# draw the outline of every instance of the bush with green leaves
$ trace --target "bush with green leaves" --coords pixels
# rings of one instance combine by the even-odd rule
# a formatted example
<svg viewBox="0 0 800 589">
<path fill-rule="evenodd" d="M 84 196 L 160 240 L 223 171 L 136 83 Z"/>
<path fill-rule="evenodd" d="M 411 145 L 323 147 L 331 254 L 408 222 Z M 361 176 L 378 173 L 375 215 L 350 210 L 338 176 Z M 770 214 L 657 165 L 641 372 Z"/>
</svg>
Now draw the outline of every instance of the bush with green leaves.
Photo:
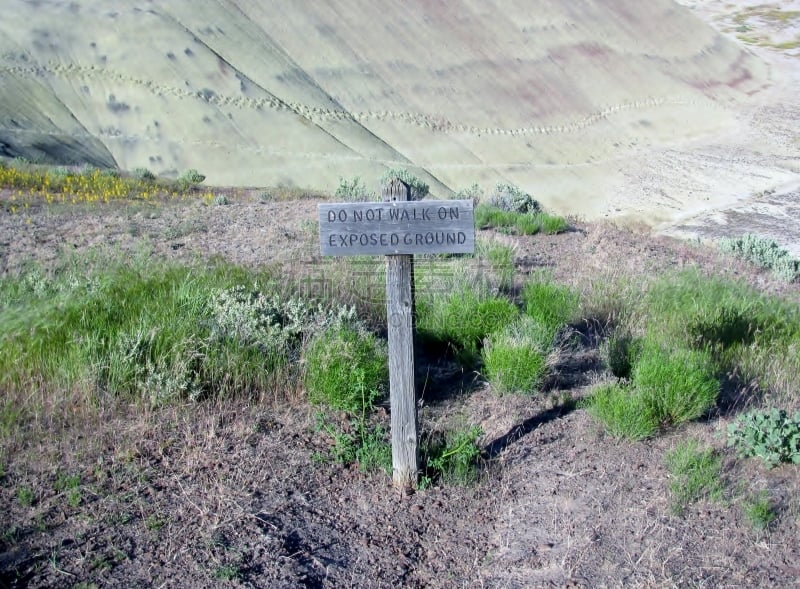
<svg viewBox="0 0 800 589">
<path fill-rule="evenodd" d="M 355 414 L 362 414 L 386 393 L 388 378 L 388 357 L 386 344 L 361 326 L 339 325 L 327 328 L 311 340 L 302 355 L 305 368 L 304 383 L 310 402 Z"/>
<path fill-rule="evenodd" d="M 693 440 L 688 440 L 679 444 L 665 455 L 666 466 L 672 476 L 669 487 L 673 499 L 672 506 L 673 511 L 679 514 L 683 512 L 688 504 L 704 499 L 718 500 L 722 498 L 724 487 L 721 477 L 722 464 L 720 456 L 711 448 L 701 449 L 697 441 Z"/>
<path fill-rule="evenodd" d="M 437 480 L 452 484 L 467 485 L 477 481 L 479 474 L 479 460 L 481 452 L 477 442 L 484 432 L 478 425 L 469 427 L 454 429 L 431 436 L 423 442 L 421 449 L 425 466 L 425 474 L 422 479 L 421 486 L 426 486 Z"/>
<path fill-rule="evenodd" d="M 523 289 L 521 297 L 523 302 L 526 314 L 541 325 L 549 329 L 553 335 L 562 327 L 575 318 L 578 311 L 579 297 L 573 290 L 566 286 L 557 284 L 543 276 L 539 276 L 526 283 Z"/>
<path fill-rule="evenodd" d="M 731 253 L 763 268 L 771 270 L 779 278 L 789 283 L 800 277 L 800 261 L 792 258 L 788 252 L 773 240 L 750 234 L 746 234 L 740 238 L 724 238 L 720 240 L 719 246 L 722 251 Z"/>
<path fill-rule="evenodd" d="M 771 468 L 783 463 L 800 464 L 800 411 L 796 412 L 791 416 L 784 410 L 776 408 L 767 411 L 759 410 L 752 410 L 736 418 L 728 427 L 728 445 L 734 448 L 740 457 L 759 457 Z"/>
<path fill-rule="evenodd" d="M 389 169 L 380 177 L 380 185 L 384 186 L 390 182 L 393 178 L 398 178 L 410 187 L 411 200 L 420 200 L 425 198 L 429 193 L 429 185 L 424 182 L 418 177 L 406 169 Z"/>
<path fill-rule="evenodd" d="M 484 373 L 495 391 L 500 394 L 517 392 L 532 393 L 540 386 L 547 372 L 547 356 L 552 346 L 553 339 L 550 330 L 529 317 L 523 317 L 505 329 L 489 336 L 486 345 L 482 351 Z"/>
</svg>

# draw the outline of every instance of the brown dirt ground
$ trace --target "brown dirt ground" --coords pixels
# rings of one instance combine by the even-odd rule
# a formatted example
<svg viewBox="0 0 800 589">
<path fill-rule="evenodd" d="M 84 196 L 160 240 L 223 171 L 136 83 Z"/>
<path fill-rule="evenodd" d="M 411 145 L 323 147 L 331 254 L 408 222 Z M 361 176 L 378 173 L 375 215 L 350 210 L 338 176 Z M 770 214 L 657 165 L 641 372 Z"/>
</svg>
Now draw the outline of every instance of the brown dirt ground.
<svg viewBox="0 0 800 589">
<path fill-rule="evenodd" d="M 480 484 L 467 488 L 441 485 L 403 497 L 392 489 L 389 477 L 311 460 L 331 442 L 314 427 L 314 415 L 298 391 L 258 399 L 193 404 L 154 411 L 127 406 L 70 412 L 31 424 L 29 433 L 3 442 L 0 500 L 0 587 L 430 587 L 800 587 L 800 474 L 795 466 L 768 470 L 753 460 L 738 460 L 724 448 L 724 427 L 731 416 L 721 413 L 651 441 L 627 444 L 605 436 L 584 411 L 562 402 L 566 393 L 577 399 L 607 376 L 599 357 L 596 330 L 591 326 L 575 326 L 579 337 L 562 351 L 543 395 L 498 397 L 474 374 L 459 374 L 426 387 L 420 406 L 423 432 L 449 420 L 481 424 L 484 468 Z M 249 266 L 280 262 L 292 271 L 318 263 L 314 200 L 263 203 L 244 190 L 225 207 L 196 203 L 128 204 L 94 207 L 36 207 L 16 216 L 0 208 L 0 274 L 14 273 L 32 258 L 46 261 L 94 247 L 112 247 L 131 254 L 194 261 L 216 256 Z M 558 279 L 585 290 L 618 276 L 655 276 L 668 269 L 696 265 L 708 272 L 744 278 L 762 289 L 800 301 L 800 286 L 775 283 L 769 275 L 721 257 L 709 248 L 608 225 L 574 222 L 575 230 L 559 236 L 495 237 L 517 247 L 517 270 L 522 274 L 546 268 Z M 682 516 L 672 513 L 664 453 L 689 436 L 723 451 L 726 501 L 692 503 Z M 744 495 L 766 489 L 779 516 L 767 532 L 755 532 L 742 514 Z M 64 475 L 80 475 L 79 503 L 56 483 Z M 438 358 L 425 357 L 420 366 L 444 374 L 451 368 Z M 27 508 L 16 499 L 19 488 L 30 487 L 37 499 Z"/>
</svg>

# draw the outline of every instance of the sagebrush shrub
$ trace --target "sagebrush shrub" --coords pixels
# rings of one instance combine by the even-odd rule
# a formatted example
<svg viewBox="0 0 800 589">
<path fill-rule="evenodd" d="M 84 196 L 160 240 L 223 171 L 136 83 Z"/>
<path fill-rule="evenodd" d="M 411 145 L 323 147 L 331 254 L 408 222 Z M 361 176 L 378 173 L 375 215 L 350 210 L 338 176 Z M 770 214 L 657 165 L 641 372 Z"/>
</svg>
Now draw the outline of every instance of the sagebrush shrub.
<svg viewBox="0 0 800 589">
<path fill-rule="evenodd" d="M 493 192 L 487 200 L 487 204 L 503 211 L 514 213 L 522 213 L 526 214 L 538 212 L 541 209 L 539 203 L 529 194 L 516 186 L 510 184 L 498 183 Z"/>
<path fill-rule="evenodd" d="M 405 169 L 389 169 L 381 176 L 380 181 L 381 188 L 394 178 L 398 178 L 410 187 L 411 197 L 412 200 L 420 200 L 426 197 L 429 193 L 429 185 L 424 182 L 414 174 Z"/>
<path fill-rule="evenodd" d="M 365 183 L 359 177 L 355 177 L 350 180 L 341 177 L 338 187 L 335 192 L 335 197 L 340 200 L 355 202 L 360 201 L 375 200 L 376 196 L 373 192 L 368 190 Z"/>
<path fill-rule="evenodd" d="M 763 268 L 772 270 L 777 277 L 785 281 L 790 282 L 800 277 L 800 261 L 792 259 L 788 251 L 780 247 L 778 243 L 772 240 L 751 234 L 746 234 L 740 238 L 724 238 L 719 241 L 719 246 L 722 251 L 731 253 Z"/>
</svg>

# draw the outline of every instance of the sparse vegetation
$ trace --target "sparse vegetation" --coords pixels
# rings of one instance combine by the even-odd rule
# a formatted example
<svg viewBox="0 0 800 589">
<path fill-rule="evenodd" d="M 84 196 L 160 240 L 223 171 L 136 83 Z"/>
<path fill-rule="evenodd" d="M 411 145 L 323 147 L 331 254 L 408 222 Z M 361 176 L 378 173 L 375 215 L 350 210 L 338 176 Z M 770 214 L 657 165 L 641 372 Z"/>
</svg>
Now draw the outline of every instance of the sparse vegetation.
<svg viewBox="0 0 800 589">
<path fill-rule="evenodd" d="M 342 178 L 336 190 L 334 195 L 336 199 L 349 202 L 367 201 L 376 199 L 376 194 L 372 191 L 370 191 L 360 177 L 356 176 L 349 180 Z"/>
<path fill-rule="evenodd" d="M 743 502 L 743 512 L 746 518 L 754 529 L 759 532 L 767 530 L 772 523 L 777 517 L 776 511 L 772 504 L 768 491 L 762 491 L 757 494 L 749 497 Z"/>
</svg>

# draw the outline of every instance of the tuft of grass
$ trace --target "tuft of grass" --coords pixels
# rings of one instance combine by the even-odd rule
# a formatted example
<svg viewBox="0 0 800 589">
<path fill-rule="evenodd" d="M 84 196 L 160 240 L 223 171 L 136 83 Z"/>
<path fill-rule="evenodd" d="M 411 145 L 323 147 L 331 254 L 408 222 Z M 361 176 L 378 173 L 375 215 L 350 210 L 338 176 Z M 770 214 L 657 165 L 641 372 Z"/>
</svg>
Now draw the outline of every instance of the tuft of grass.
<svg viewBox="0 0 800 589">
<path fill-rule="evenodd" d="M 515 251 L 512 246 L 500 243 L 496 241 L 488 241 L 480 240 L 476 245 L 476 254 L 479 258 L 488 260 L 493 274 L 497 277 L 497 285 L 500 290 L 508 291 L 513 285 L 514 281 L 515 267 L 514 263 L 515 257 Z"/>
<path fill-rule="evenodd" d="M 490 336 L 482 352 L 485 375 L 496 392 L 500 394 L 517 392 L 532 393 L 540 386 L 547 372 L 547 355 L 551 348 L 553 339 L 550 331 L 529 317 L 523 317 L 507 328 Z"/>
<path fill-rule="evenodd" d="M 761 492 L 753 496 L 748 497 L 743 504 L 743 513 L 753 529 L 759 532 L 767 530 L 777 517 L 777 513 L 771 502 L 769 494 L 766 490 Z"/>
<path fill-rule="evenodd" d="M 675 513 L 681 514 L 690 503 L 705 499 L 716 501 L 722 500 L 724 488 L 721 478 L 721 459 L 713 449 L 700 449 L 698 442 L 694 440 L 688 440 L 679 444 L 665 455 L 666 466 L 672 477 L 669 487 L 673 499 L 672 508 Z"/>
<path fill-rule="evenodd" d="M 656 344 L 646 343 L 632 371 L 632 382 L 662 426 L 674 426 L 700 417 L 706 413 L 715 405 L 720 389 L 719 382 L 712 369 L 709 355 L 705 352 L 683 349 L 667 350 Z"/>
<path fill-rule="evenodd" d="M 512 323 L 519 313 L 517 307 L 507 298 L 465 288 L 417 302 L 417 329 L 422 338 L 451 347 L 459 359 L 466 364 L 471 364 L 477 361 L 484 338 Z"/>
<path fill-rule="evenodd" d="M 29 486 L 23 486 L 18 488 L 16 496 L 19 504 L 24 507 L 28 507 L 32 506 L 35 500 L 35 495 L 33 491 Z"/>
<path fill-rule="evenodd" d="M 521 295 L 526 314 L 544 327 L 551 330 L 553 336 L 564 325 L 575 319 L 578 311 L 579 298 L 577 294 L 568 287 L 556 284 L 541 275 L 525 284 Z"/>
<path fill-rule="evenodd" d="M 388 374 L 388 357 L 385 343 L 364 329 L 347 325 L 328 327 L 312 340 L 302 356 L 305 369 L 304 384 L 311 403 L 326 405 L 334 409 L 360 414 L 371 408 L 375 401 L 383 395 L 387 388 Z"/>
<path fill-rule="evenodd" d="M 646 399 L 639 391 L 632 387 L 619 384 L 606 384 L 597 388 L 587 402 L 587 410 L 593 418 L 603 425 L 606 432 L 615 437 L 633 440 L 641 440 L 653 437 L 659 430 L 659 421 Z"/>
</svg>

